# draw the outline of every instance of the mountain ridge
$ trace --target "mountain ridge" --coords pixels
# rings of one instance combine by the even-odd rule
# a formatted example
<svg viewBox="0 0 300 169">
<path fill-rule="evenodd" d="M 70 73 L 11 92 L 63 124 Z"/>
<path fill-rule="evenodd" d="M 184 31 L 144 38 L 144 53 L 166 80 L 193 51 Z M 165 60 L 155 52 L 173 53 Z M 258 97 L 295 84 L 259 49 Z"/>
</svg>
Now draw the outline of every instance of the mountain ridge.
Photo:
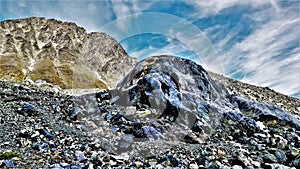
<svg viewBox="0 0 300 169">
<path fill-rule="evenodd" d="M 280 94 L 268 88 L 254 86 L 227 78 L 207 71 L 200 65 L 190 60 L 168 55 L 153 56 L 139 62 L 129 57 L 124 49 L 112 38 L 104 33 L 87 33 L 75 24 L 40 18 L 33 18 L 15 21 L 1 22 L 0 55 L 0 77 L 6 77 L 6 81 L 0 79 L 0 167 L 33 168 L 120 168 L 260 168 L 300 168 L 300 100 Z M 31 20 L 40 26 L 32 26 Z M 72 90 L 69 94 L 66 90 Z"/>
<path fill-rule="evenodd" d="M 49 19 L 34 17 L 29 18 L 4 21 L 0 23 L 0 55 L 1 71 L 0 78 L 16 81 L 21 81 L 29 78 L 35 81 L 39 79 L 58 85 L 63 88 L 109 88 L 114 87 L 119 80 L 131 69 L 136 62 L 134 58 L 129 57 L 123 48 L 119 45 L 117 41 L 105 33 L 95 32 L 87 33 L 84 28 L 78 27 L 75 23 L 58 21 L 54 19 Z M 38 72 L 43 72 L 47 74 L 47 78 Z M 38 64 L 42 65 L 39 67 L 35 66 Z"/>
<path fill-rule="evenodd" d="M 25 18 L 14 20 L 8 20 L 0 22 L 0 34 L 1 38 L 0 45 L 0 79 L 5 80 L 10 80 L 18 82 L 24 81 L 28 78 L 34 81 L 41 80 L 57 85 L 64 89 L 83 89 L 96 88 L 101 89 L 114 88 L 117 84 L 134 66 L 137 62 L 137 60 L 128 56 L 126 52 L 118 42 L 105 33 L 99 32 L 92 32 L 88 33 L 85 29 L 71 22 L 65 22 L 54 19 L 49 19 L 38 17 Z M 274 104 L 283 109 L 299 116 L 300 116 L 300 103 L 299 99 L 290 97 L 276 92 L 267 88 L 262 87 L 258 87 L 233 80 L 229 78 L 209 72 L 211 77 L 222 82 L 230 92 L 240 94 L 247 98 L 266 103 Z M 277 97 L 271 98 L 265 95 L 264 92 L 274 92 L 272 95 Z M 256 90 L 256 92 L 249 92 L 248 89 Z"/>
</svg>

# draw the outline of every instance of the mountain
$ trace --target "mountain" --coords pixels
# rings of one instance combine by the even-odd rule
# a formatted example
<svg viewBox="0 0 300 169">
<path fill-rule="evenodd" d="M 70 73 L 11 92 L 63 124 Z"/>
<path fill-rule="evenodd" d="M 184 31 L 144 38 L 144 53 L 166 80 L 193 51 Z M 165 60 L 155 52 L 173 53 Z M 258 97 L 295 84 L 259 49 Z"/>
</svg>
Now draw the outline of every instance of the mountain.
<svg viewBox="0 0 300 169">
<path fill-rule="evenodd" d="M 62 88 L 101 88 L 105 89 L 115 87 L 116 83 L 135 65 L 136 60 L 128 56 L 122 47 L 113 38 L 106 34 L 94 32 L 88 33 L 82 28 L 73 23 L 63 22 L 53 19 L 38 18 L 35 17 L 31 18 L 4 21 L 0 23 L 0 79 L 6 80 L 10 80 L 18 82 L 28 79 L 35 81 L 40 79 L 53 84 L 58 85 Z"/>
<path fill-rule="evenodd" d="M 138 62 L 128 56 L 121 46 L 113 39 L 104 33 L 86 33 L 83 28 L 79 28 L 75 24 L 40 18 L 30 18 L 1 22 L 0 69 L 1 78 L 7 80 L 0 80 L 0 167 L 9 168 L 53 168 L 57 169 L 72 168 L 238 168 L 300 168 L 300 100 L 277 93 L 270 89 L 251 85 L 232 80 L 205 70 L 202 66 L 190 60 L 166 55 L 150 57 Z M 70 94 L 60 89 L 56 85 L 64 89 L 75 88 L 75 92 Z M 81 93 L 78 89 L 84 89 L 86 93 Z M 109 89 L 98 91 L 94 88 Z M 42 79 L 49 83 L 41 83 Z"/>
</svg>

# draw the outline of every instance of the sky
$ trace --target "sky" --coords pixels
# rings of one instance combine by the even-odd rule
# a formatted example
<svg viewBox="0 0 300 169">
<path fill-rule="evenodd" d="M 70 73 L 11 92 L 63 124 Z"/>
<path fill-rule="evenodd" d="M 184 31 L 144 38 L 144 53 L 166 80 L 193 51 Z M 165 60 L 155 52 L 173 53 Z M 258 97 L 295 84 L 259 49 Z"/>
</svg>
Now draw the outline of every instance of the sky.
<svg viewBox="0 0 300 169">
<path fill-rule="evenodd" d="M 155 55 L 168 54 L 190 59 L 200 64 L 206 69 L 243 82 L 270 88 L 287 95 L 300 98 L 300 14 L 300 0 L 294 0 L 192 0 L 181 1 L 169 0 L 153 0 L 149 1 L 133 0 L 106 0 L 96 1 L 90 0 L 38 1 L 12 0 L 8 1 L 0 0 L 0 21 L 35 16 L 39 17 L 52 18 L 64 21 L 73 22 L 91 32 L 100 31 L 105 32 L 114 37 L 123 47 L 130 56 L 136 57 L 140 60 Z"/>
</svg>

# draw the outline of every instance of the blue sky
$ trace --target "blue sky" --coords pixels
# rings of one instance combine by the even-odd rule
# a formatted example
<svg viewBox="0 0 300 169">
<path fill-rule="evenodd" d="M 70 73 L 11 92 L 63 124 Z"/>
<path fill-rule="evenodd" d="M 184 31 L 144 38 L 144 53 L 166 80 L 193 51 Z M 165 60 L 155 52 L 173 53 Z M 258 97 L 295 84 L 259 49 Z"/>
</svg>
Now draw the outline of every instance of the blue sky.
<svg viewBox="0 0 300 169">
<path fill-rule="evenodd" d="M 0 0 L 0 21 L 35 16 L 58 19 L 64 21 L 74 22 L 88 31 L 104 31 L 116 38 L 122 45 L 129 55 L 141 59 L 154 55 L 169 54 L 191 59 L 201 64 L 207 69 L 247 83 L 263 86 L 267 86 L 281 93 L 300 98 L 300 50 L 299 46 L 300 40 L 300 0 L 294 0 L 286 1 L 268 0 L 199 0 L 173 1 L 169 0 L 161 1 L 154 0 L 150 1 L 143 1 L 133 0 L 129 1 L 121 0 L 97 1 L 67 1 L 6 1 Z"/>
</svg>

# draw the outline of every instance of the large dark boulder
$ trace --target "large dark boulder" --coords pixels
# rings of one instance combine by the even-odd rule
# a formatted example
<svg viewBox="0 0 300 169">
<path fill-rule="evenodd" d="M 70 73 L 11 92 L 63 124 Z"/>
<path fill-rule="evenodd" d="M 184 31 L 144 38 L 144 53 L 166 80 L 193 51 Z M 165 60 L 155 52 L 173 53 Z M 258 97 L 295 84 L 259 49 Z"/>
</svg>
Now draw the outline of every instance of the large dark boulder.
<svg viewBox="0 0 300 169">
<path fill-rule="evenodd" d="M 205 70 L 199 65 L 192 61 L 177 57 L 176 56 L 156 56 L 148 58 L 139 62 L 133 70 L 120 82 L 112 93 L 112 101 L 117 105 L 126 107 L 130 106 L 134 106 L 138 112 L 149 109 L 154 109 L 159 115 L 156 119 L 164 119 L 185 129 L 191 129 L 192 131 L 204 134 L 211 134 L 216 126 L 220 125 L 222 119 L 228 119 L 245 126 L 249 129 L 256 130 L 257 126 L 255 120 L 261 120 L 278 119 L 281 123 L 290 124 L 297 128 L 300 126 L 299 120 L 290 114 L 274 106 L 248 100 L 237 95 L 230 95 L 222 83 L 213 80 Z M 144 121 L 138 118 L 140 115 L 136 114 L 130 117 L 132 121 Z M 122 114 L 126 119 L 126 113 Z"/>
<path fill-rule="evenodd" d="M 227 91 L 223 85 L 211 79 L 207 72 L 199 65 L 192 61 L 172 56 L 156 56 L 144 60 L 138 63 L 134 69 L 117 85 L 116 89 L 113 93 L 117 100 L 115 104 L 125 106 L 134 106 L 139 110 L 151 108 L 160 113 L 160 117 L 176 123 L 193 130 L 200 131 L 204 130 L 209 131 L 217 124 L 221 116 L 225 111 L 227 106 L 223 102 L 228 94 Z"/>
</svg>

